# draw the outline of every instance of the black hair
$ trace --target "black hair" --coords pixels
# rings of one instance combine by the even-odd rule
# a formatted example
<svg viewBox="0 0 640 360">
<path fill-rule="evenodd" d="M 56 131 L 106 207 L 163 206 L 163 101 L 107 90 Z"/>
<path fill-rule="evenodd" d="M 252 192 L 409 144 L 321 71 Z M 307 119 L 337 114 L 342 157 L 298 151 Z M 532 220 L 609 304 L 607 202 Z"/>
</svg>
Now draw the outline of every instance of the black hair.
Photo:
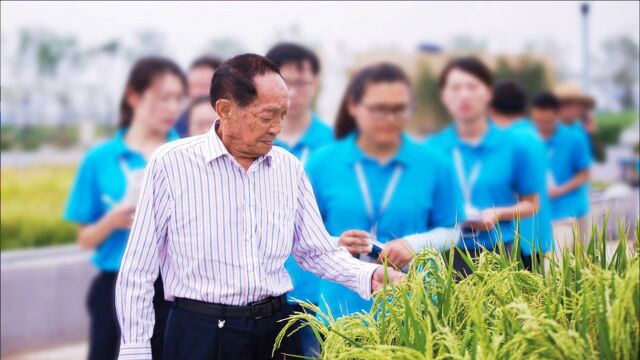
<svg viewBox="0 0 640 360">
<path fill-rule="evenodd" d="M 145 57 L 136 61 L 129 74 L 123 95 L 120 102 L 119 116 L 120 115 L 118 126 L 120 128 L 126 128 L 130 126 L 133 116 L 133 109 L 128 101 L 128 94 L 132 91 L 138 94 L 144 93 L 151 85 L 154 79 L 159 76 L 165 74 L 172 74 L 179 78 L 183 86 L 183 91 L 186 91 L 186 77 L 177 64 L 167 58 L 157 57 Z"/>
<path fill-rule="evenodd" d="M 301 68 L 306 60 L 308 61 L 311 67 L 313 74 L 316 75 L 320 72 L 320 63 L 316 54 L 309 49 L 300 45 L 292 43 L 279 43 L 273 47 L 267 52 L 266 57 L 280 68 L 284 65 L 292 63 L 297 65 Z"/>
<path fill-rule="evenodd" d="M 439 88 L 442 90 L 446 85 L 448 78 L 448 76 L 452 70 L 457 69 L 469 74 L 473 76 L 490 88 L 493 88 L 493 77 L 492 73 L 486 65 L 482 61 L 475 57 L 470 56 L 468 57 L 462 57 L 456 58 L 450 61 L 441 72 L 439 80 Z"/>
<path fill-rule="evenodd" d="M 545 91 L 538 94 L 533 98 L 532 103 L 532 107 L 535 108 L 549 110 L 557 111 L 560 106 L 560 102 L 556 96 L 549 91 Z"/>
<path fill-rule="evenodd" d="M 490 105 L 493 110 L 500 114 L 507 115 L 520 115 L 525 113 L 527 108 L 527 93 L 523 85 L 516 81 L 510 80 L 504 80 L 499 82 L 494 86 L 493 93 L 493 97 Z"/>
<path fill-rule="evenodd" d="M 192 70 L 196 68 L 203 67 L 207 67 L 213 70 L 215 70 L 221 65 L 222 61 L 220 58 L 212 56 L 202 56 L 194 60 L 189 69 Z"/>
<path fill-rule="evenodd" d="M 410 81 L 402 69 L 394 64 L 388 63 L 381 63 L 368 66 L 359 71 L 353 78 L 349 84 L 342 99 L 341 104 L 335 122 L 335 135 L 336 139 L 344 138 L 358 128 L 355 120 L 348 110 L 349 102 L 359 103 L 362 99 L 369 84 L 389 82 L 402 82 L 410 87 Z"/>
<path fill-rule="evenodd" d="M 216 100 L 223 99 L 227 99 L 235 101 L 239 106 L 244 107 L 253 102 L 257 97 L 257 92 L 254 77 L 268 73 L 274 73 L 280 75 L 279 68 L 265 57 L 255 54 L 243 54 L 234 57 L 222 63 L 215 72 L 212 81 L 210 91 L 210 102 L 215 109 Z"/>
</svg>

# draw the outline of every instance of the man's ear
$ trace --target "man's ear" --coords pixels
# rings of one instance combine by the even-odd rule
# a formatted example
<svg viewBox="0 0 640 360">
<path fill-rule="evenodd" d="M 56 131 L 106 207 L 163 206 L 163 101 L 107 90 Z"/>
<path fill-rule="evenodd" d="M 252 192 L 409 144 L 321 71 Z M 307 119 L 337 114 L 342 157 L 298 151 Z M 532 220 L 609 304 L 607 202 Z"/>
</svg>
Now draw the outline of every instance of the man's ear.
<svg viewBox="0 0 640 360">
<path fill-rule="evenodd" d="M 230 101 L 226 99 L 220 99 L 216 101 L 214 108 L 215 112 L 217 113 L 221 120 L 221 121 L 225 121 L 229 119 L 233 116 L 233 103 Z"/>
</svg>

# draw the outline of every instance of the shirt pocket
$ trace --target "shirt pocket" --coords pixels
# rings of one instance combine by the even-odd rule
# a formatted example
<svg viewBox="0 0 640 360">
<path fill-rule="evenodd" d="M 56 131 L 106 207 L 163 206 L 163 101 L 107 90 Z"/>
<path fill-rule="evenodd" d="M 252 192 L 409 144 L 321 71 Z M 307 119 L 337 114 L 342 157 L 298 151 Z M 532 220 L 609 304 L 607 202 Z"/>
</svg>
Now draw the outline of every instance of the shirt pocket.
<svg viewBox="0 0 640 360">
<path fill-rule="evenodd" d="M 294 235 L 294 229 L 296 213 L 294 194 L 290 194 L 282 189 L 272 189 L 271 193 L 263 199 L 257 201 L 256 233 L 258 236 L 258 247 L 264 261 L 284 261 L 291 251 Z"/>
</svg>

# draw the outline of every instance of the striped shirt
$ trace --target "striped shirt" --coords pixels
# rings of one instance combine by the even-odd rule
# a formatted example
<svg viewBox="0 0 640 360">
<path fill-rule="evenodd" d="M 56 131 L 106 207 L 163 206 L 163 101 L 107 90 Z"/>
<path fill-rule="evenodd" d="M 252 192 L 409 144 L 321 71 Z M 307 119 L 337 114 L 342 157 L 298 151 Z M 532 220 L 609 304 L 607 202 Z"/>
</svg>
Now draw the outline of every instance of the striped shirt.
<svg viewBox="0 0 640 360">
<path fill-rule="evenodd" d="M 166 299 L 186 298 L 221 304 L 244 305 L 292 290 L 292 282 L 283 264 L 291 253 L 301 266 L 323 278 L 344 284 L 367 300 L 371 295 L 371 276 L 378 265 L 359 262 L 344 249 L 336 247 L 323 225 L 312 189 L 300 162 L 285 150 L 274 146 L 268 154 L 256 159 L 246 172 L 229 153 L 213 128 L 209 133 L 168 143 L 157 150 L 149 162 L 131 233 L 123 259 L 116 287 L 116 307 L 122 335 L 120 349 L 120 359 L 151 359 L 150 340 L 154 327 L 153 284 L 160 270 L 164 283 Z"/>
</svg>

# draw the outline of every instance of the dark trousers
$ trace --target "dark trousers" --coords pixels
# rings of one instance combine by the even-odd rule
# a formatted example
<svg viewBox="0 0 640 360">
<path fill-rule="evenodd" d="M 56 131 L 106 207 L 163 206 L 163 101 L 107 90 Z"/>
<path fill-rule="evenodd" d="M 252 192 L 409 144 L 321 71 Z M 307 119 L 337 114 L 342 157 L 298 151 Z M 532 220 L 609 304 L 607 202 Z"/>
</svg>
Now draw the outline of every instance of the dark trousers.
<svg viewBox="0 0 640 360">
<path fill-rule="evenodd" d="M 192 360 L 210 359 L 221 360 L 260 360 L 271 359 L 272 352 L 276 337 L 286 322 L 278 322 L 292 314 L 291 307 L 284 301 L 282 307 L 271 316 L 257 319 L 251 318 L 228 317 L 223 318 L 192 311 L 173 305 L 169 314 L 165 336 L 165 343 L 164 354 L 166 359 L 177 360 L 187 359 Z M 299 355 L 301 350 L 297 333 L 290 336 L 285 337 L 281 346 L 275 353 L 273 359 L 284 359 L 286 354 L 292 354 Z"/>
<path fill-rule="evenodd" d="M 120 341 L 120 331 L 116 314 L 115 303 L 115 288 L 117 273 L 111 272 L 100 272 L 93 281 L 88 294 L 87 305 L 90 317 L 90 328 L 89 351 L 88 360 L 112 360 L 117 358 Z M 151 341 L 153 358 L 162 360 L 163 354 L 164 332 L 167 318 L 171 303 L 164 300 L 164 293 L 160 276 L 154 284 L 155 293 L 153 301 L 155 313 L 155 327 Z"/>
<path fill-rule="evenodd" d="M 456 248 L 453 248 L 444 253 L 445 262 L 449 260 L 449 252 L 452 251 L 454 252 L 453 259 L 453 268 L 460 273 L 461 277 L 465 278 L 472 273 L 471 269 L 464 260 Z M 472 260 L 478 257 L 485 251 L 490 251 L 499 252 L 500 250 L 497 244 L 494 249 L 486 249 L 482 248 L 471 250 L 459 249 L 466 255 L 468 253 Z M 512 249 L 512 243 L 504 244 L 504 250 L 507 256 L 510 256 Z"/>
<path fill-rule="evenodd" d="M 300 334 L 299 335 L 299 340 L 301 345 L 302 355 L 313 358 L 319 358 L 321 350 L 319 342 L 310 326 L 306 325 L 296 333 Z M 289 303 L 292 308 L 292 311 L 301 313 L 305 312 L 315 316 L 315 313 L 312 311 L 304 308 L 297 303 L 293 304 Z M 296 324 L 296 328 L 301 325 L 303 325 L 301 321 Z"/>
</svg>

